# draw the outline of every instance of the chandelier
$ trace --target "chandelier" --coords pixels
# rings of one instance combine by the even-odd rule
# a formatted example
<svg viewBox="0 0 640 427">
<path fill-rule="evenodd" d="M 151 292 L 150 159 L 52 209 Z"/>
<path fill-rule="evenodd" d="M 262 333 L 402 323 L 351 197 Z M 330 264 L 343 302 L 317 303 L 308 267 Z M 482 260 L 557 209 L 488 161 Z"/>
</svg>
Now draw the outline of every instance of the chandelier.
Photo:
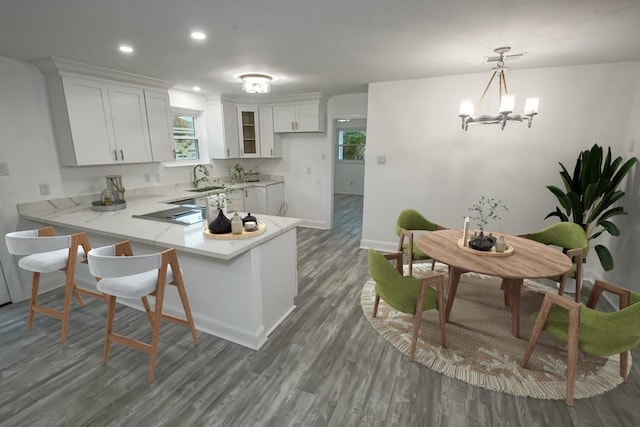
<svg viewBox="0 0 640 427">
<path fill-rule="evenodd" d="M 267 75 L 261 74 L 247 74 L 239 76 L 242 82 L 242 88 L 244 92 L 251 93 L 266 93 L 270 92 L 270 85 L 272 77 Z"/>
<path fill-rule="evenodd" d="M 538 111 L 539 98 L 535 97 L 525 99 L 524 115 L 513 114 L 513 110 L 515 103 L 515 95 L 508 93 L 506 75 L 507 68 L 504 63 L 505 54 L 512 49 L 509 47 L 501 47 L 494 50 L 499 56 L 488 58 L 488 61 L 496 61 L 496 67 L 492 68 L 493 72 L 489 81 L 478 103 L 479 108 L 491 85 L 497 77 L 498 92 L 500 100 L 500 104 L 498 114 L 492 115 L 475 115 L 473 101 L 468 99 L 462 101 L 460 105 L 459 117 L 462 119 L 462 128 L 467 132 L 469 124 L 500 124 L 503 131 L 507 121 L 515 121 L 522 122 L 526 119 L 530 129 L 533 118 Z M 516 56 L 522 56 L 522 54 L 505 55 L 509 57 Z"/>
</svg>

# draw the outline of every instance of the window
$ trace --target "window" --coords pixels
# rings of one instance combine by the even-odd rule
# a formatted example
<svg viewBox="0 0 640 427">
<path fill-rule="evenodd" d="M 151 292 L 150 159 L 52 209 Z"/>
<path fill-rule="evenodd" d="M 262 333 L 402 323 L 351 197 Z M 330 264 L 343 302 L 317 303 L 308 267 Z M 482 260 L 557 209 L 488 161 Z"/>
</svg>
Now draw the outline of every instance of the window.
<svg viewBox="0 0 640 427">
<path fill-rule="evenodd" d="M 199 160 L 199 154 L 198 140 L 197 138 L 195 124 L 195 116 L 189 115 L 173 115 L 173 133 L 176 156 L 176 160 Z"/>
<path fill-rule="evenodd" d="M 338 160 L 364 161 L 364 157 L 366 145 L 366 130 L 362 128 L 352 128 L 348 129 L 337 129 L 338 145 L 337 150 Z"/>
</svg>

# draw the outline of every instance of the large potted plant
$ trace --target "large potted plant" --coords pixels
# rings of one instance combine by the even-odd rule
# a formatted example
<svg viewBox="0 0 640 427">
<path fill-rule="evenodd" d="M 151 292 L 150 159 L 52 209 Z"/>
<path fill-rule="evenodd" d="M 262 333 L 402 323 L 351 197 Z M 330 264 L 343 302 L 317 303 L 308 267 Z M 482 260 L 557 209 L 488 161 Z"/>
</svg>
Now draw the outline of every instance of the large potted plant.
<svg viewBox="0 0 640 427">
<path fill-rule="evenodd" d="M 611 148 L 607 149 L 607 155 L 603 159 L 603 149 L 595 143 L 592 148 L 581 152 L 576 162 L 572 176 L 563 164 L 559 162 L 561 169 L 560 173 L 564 186 L 564 190 L 552 185 L 546 186 L 557 198 L 561 206 L 548 214 L 545 219 L 556 216 L 562 221 L 571 221 L 581 225 L 584 229 L 589 240 L 595 239 L 606 231 L 613 236 L 618 236 L 620 232 L 618 228 L 610 219 L 615 216 L 626 214 L 622 206 L 614 206 L 626 193 L 618 188 L 624 178 L 638 161 L 634 156 L 623 163 L 623 158 L 619 156 L 612 161 Z M 613 257 L 608 249 L 603 245 L 598 244 L 594 248 L 605 271 L 613 270 L 614 264 Z"/>
</svg>

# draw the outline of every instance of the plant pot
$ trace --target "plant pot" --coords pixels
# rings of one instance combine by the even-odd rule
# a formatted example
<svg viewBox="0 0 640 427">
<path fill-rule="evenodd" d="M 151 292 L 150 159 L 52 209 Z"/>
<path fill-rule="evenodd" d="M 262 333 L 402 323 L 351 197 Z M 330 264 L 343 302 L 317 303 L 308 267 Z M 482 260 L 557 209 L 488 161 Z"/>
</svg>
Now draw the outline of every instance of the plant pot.
<svg viewBox="0 0 640 427">
<path fill-rule="evenodd" d="M 484 236 L 482 231 L 477 238 L 471 239 L 468 243 L 469 247 L 475 250 L 484 251 L 490 251 L 493 246 L 493 241 Z"/>
<path fill-rule="evenodd" d="M 232 229 L 231 222 L 224 214 L 222 210 L 219 210 L 218 216 L 209 224 L 209 231 L 214 234 L 220 234 L 231 233 Z"/>
</svg>

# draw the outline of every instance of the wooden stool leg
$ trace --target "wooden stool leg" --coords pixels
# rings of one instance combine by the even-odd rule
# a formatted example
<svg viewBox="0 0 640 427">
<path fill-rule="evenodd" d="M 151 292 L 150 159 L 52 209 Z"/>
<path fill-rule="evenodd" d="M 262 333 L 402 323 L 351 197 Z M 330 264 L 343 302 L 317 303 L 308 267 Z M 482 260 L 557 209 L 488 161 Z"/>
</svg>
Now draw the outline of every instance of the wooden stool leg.
<svg viewBox="0 0 640 427">
<path fill-rule="evenodd" d="M 75 285 L 74 279 L 67 274 L 66 286 L 65 284 L 64 306 L 62 314 L 62 328 L 60 340 L 61 344 L 65 342 L 67 333 L 70 311 L 71 304 L 71 300 Z"/>
<path fill-rule="evenodd" d="M 157 351 L 159 339 L 160 325 L 162 317 L 162 311 L 165 282 L 164 284 L 164 277 L 159 284 L 156 294 L 155 309 L 152 332 L 152 340 L 150 354 L 150 364 L 148 376 L 148 380 L 150 383 L 154 381 L 154 377 L 155 365 L 157 357 Z M 162 275 L 166 275 L 166 271 Z"/>
<path fill-rule="evenodd" d="M 186 292 L 182 275 L 176 258 L 171 264 L 171 267 L 174 274 L 174 281 L 178 291 L 183 307 L 187 320 L 188 325 L 191 331 L 195 346 L 198 345 L 199 341 L 195 328 L 191 311 Z"/>
<path fill-rule="evenodd" d="M 151 327 L 153 328 L 154 325 L 153 320 L 153 314 L 151 311 L 147 296 L 146 295 L 141 298 L 141 299 Z"/>
<path fill-rule="evenodd" d="M 34 319 L 35 312 L 33 307 L 37 304 L 37 300 L 39 283 L 40 273 L 34 272 L 32 276 L 32 285 L 30 303 L 29 307 L 28 330 L 32 330 Z"/>
<path fill-rule="evenodd" d="M 115 313 L 116 297 L 111 295 L 107 295 L 107 301 L 108 305 L 107 314 L 107 319 L 105 339 L 104 350 L 103 362 L 105 365 L 108 363 L 110 348 L 110 337 L 112 333 L 113 328 L 113 324 Z"/>
<path fill-rule="evenodd" d="M 377 315 L 378 308 L 379 306 L 380 296 L 376 293 L 373 310 L 372 316 L 374 319 Z"/>
<path fill-rule="evenodd" d="M 76 282 L 74 280 L 73 285 L 73 292 L 79 305 L 82 306 L 86 305 L 85 304 L 80 292 L 78 289 Z"/>
</svg>

